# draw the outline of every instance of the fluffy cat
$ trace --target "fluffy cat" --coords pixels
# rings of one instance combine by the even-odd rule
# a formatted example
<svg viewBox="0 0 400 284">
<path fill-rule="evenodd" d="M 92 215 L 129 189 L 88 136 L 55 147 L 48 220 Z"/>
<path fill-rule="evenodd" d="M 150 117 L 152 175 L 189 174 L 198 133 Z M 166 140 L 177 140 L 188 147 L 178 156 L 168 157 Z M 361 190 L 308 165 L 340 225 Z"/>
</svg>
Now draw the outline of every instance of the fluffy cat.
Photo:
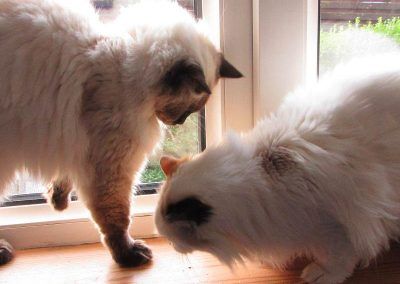
<svg viewBox="0 0 400 284">
<path fill-rule="evenodd" d="M 384 249 L 389 248 L 389 240 L 399 238 L 400 229 L 400 54 L 391 54 L 356 61 L 340 66 L 311 88 L 300 90 L 288 95 L 276 113 L 264 119 L 249 133 L 241 135 L 232 134 L 219 144 L 190 159 L 179 160 L 169 157 L 162 157 L 160 164 L 168 177 L 160 192 L 160 198 L 156 213 L 156 224 L 160 233 L 168 238 L 179 252 L 188 253 L 196 250 L 209 251 L 230 267 L 246 258 L 268 262 L 277 267 L 283 267 L 294 257 L 304 255 L 314 260 L 303 271 L 302 278 L 309 283 L 340 283 L 350 276 L 357 265 L 366 265 Z"/>
<path fill-rule="evenodd" d="M 147 156 L 160 140 L 162 131 L 161 121 L 168 125 L 183 123 L 188 115 L 201 109 L 207 101 L 214 86 L 221 77 L 241 77 L 240 73 L 224 59 L 205 34 L 201 24 L 197 23 L 191 15 L 177 4 L 166 1 L 145 1 L 127 10 L 114 22 L 108 25 L 101 24 L 89 1 L 45 0 L 1 0 L 0 6 L 0 146 L 2 151 L 0 161 L 0 194 L 5 196 L 4 189 L 14 176 L 16 170 L 26 169 L 33 175 L 45 181 L 57 180 L 50 192 L 50 200 L 58 210 L 66 209 L 68 203 L 68 197 L 73 185 L 88 208 L 116 262 L 123 266 L 136 266 L 151 260 L 151 251 L 142 242 L 133 240 L 128 233 L 130 221 L 130 199 L 132 185 L 143 167 Z M 8 262 L 12 257 L 12 249 L 3 240 L 0 244 L 0 262 Z"/>
</svg>

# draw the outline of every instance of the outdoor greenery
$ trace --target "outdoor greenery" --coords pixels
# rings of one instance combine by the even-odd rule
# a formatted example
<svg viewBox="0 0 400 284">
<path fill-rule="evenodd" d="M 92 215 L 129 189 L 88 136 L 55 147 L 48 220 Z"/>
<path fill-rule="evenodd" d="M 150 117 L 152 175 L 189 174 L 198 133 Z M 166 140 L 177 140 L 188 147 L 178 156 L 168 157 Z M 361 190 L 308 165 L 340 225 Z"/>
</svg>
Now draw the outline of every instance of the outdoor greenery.
<svg viewBox="0 0 400 284">
<path fill-rule="evenodd" d="M 381 16 L 374 22 L 362 22 L 359 18 L 344 24 L 337 24 L 327 27 L 323 25 L 320 32 L 320 73 L 323 73 L 331 68 L 343 59 L 351 58 L 353 56 L 367 52 L 384 50 L 389 45 L 400 45 L 400 17 L 395 17 L 384 20 Z"/>
<path fill-rule="evenodd" d="M 360 18 L 356 18 L 354 25 L 357 28 L 361 28 L 359 29 L 370 31 L 384 35 L 391 38 L 397 42 L 399 45 L 400 43 L 400 17 L 394 17 L 390 19 L 383 20 L 382 17 L 379 17 L 376 23 L 373 23 L 369 22 L 366 24 L 360 24 Z M 352 26 L 351 22 L 349 26 Z"/>
<path fill-rule="evenodd" d="M 169 155 L 177 157 L 191 155 L 199 152 L 199 137 L 198 133 L 199 131 L 198 120 L 199 114 L 195 113 L 188 117 L 186 121 L 183 125 L 171 126 L 166 129 L 165 138 L 163 144 L 159 148 L 150 158 L 146 170 L 143 172 L 141 181 L 145 183 L 150 182 L 158 182 L 164 180 L 164 175 L 159 166 L 159 160 L 162 155 Z"/>
</svg>

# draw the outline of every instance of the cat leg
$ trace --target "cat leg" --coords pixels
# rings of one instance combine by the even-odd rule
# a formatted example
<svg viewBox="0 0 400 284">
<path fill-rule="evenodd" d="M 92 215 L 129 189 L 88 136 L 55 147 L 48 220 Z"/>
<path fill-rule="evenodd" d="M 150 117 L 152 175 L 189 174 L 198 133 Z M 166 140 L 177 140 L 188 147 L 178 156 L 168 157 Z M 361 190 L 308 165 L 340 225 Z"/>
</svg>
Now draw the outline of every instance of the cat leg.
<svg viewBox="0 0 400 284">
<path fill-rule="evenodd" d="M 98 225 L 103 237 L 103 241 L 108 247 L 114 260 L 123 267 L 132 267 L 144 264 L 152 259 L 152 251 L 141 241 L 132 239 L 129 234 L 130 216 L 130 204 L 132 192 L 131 187 L 132 181 L 132 177 L 110 176 L 105 172 L 104 174 L 96 180 L 89 194 L 86 194 L 85 200 L 94 220 Z"/>
<path fill-rule="evenodd" d="M 343 235 L 338 234 L 334 236 L 336 237 L 330 236 L 323 249 L 316 249 L 313 253 L 315 261 L 306 266 L 303 271 L 301 276 L 307 283 L 326 284 L 341 283 L 352 274 L 359 261 L 349 240 Z"/>
<path fill-rule="evenodd" d="M 63 177 L 65 178 L 58 179 L 52 183 L 48 190 L 47 195 L 47 199 L 48 201 L 52 206 L 55 210 L 61 211 L 67 208 L 70 200 L 70 195 L 73 188 L 71 180 L 67 177 Z"/>
<path fill-rule="evenodd" d="M 0 265 L 3 265 L 11 261 L 14 257 L 14 250 L 12 246 L 6 241 L 4 239 L 0 239 Z"/>
</svg>

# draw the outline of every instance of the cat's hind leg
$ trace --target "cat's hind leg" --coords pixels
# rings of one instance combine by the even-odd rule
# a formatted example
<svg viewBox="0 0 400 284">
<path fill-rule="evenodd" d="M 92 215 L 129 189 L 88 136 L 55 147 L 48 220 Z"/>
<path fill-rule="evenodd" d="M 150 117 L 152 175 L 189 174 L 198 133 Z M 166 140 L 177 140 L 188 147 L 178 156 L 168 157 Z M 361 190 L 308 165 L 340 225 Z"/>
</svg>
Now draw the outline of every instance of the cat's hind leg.
<svg viewBox="0 0 400 284">
<path fill-rule="evenodd" d="M 73 188 L 73 185 L 71 181 L 68 177 L 64 177 L 56 180 L 50 186 L 47 193 L 47 199 L 54 209 L 60 211 L 65 210 L 68 206 L 70 199 L 70 195 Z"/>
<path fill-rule="evenodd" d="M 12 246 L 6 241 L 4 239 L 0 239 L 0 265 L 3 265 L 11 261 L 14 257 L 14 250 Z"/>
</svg>

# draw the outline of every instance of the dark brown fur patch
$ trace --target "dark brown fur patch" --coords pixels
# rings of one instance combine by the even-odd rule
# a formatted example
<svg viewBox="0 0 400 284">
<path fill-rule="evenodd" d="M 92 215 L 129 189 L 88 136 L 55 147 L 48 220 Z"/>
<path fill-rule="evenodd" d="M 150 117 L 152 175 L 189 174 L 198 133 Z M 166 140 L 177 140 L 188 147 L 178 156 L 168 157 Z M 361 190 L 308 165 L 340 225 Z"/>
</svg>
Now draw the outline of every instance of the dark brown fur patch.
<svg viewBox="0 0 400 284">
<path fill-rule="evenodd" d="M 211 91 L 205 80 L 205 77 L 202 69 L 200 65 L 192 60 L 188 59 L 183 59 L 176 62 L 170 69 L 166 74 L 163 80 L 163 83 L 166 88 L 171 90 L 174 94 L 175 92 L 179 93 L 179 90 L 183 87 L 187 87 L 193 90 L 199 94 L 204 93 L 211 94 Z"/>
<path fill-rule="evenodd" d="M 221 62 L 219 70 L 219 77 L 224 78 L 240 78 L 244 76 L 230 63 L 225 59 L 223 55 L 221 55 Z"/>
<path fill-rule="evenodd" d="M 68 206 L 70 199 L 70 194 L 72 190 L 72 182 L 67 178 L 63 178 L 53 182 L 51 186 L 48 191 L 47 198 L 50 203 L 53 207 L 55 209 L 59 211 L 65 210 Z"/>
<path fill-rule="evenodd" d="M 11 261 L 14 257 L 14 250 L 12 246 L 6 241 L 2 239 L 0 239 L 0 265 L 3 265 Z"/>
<path fill-rule="evenodd" d="M 212 208 L 208 205 L 202 202 L 196 197 L 188 197 L 176 203 L 168 205 L 165 213 L 166 215 L 166 221 L 171 222 L 181 221 L 194 222 L 198 226 L 204 223 L 208 222 L 212 214 Z"/>
<path fill-rule="evenodd" d="M 114 259 L 120 266 L 125 267 L 133 267 L 145 264 L 149 262 L 152 258 L 152 254 L 151 250 L 147 247 L 143 241 L 133 241 L 129 236 L 119 235 L 105 236 L 105 242 L 111 250 Z"/>
<path fill-rule="evenodd" d="M 260 154 L 262 158 L 262 165 L 265 170 L 271 178 L 282 176 L 288 172 L 296 166 L 296 164 L 290 151 L 284 147 L 279 147 L 271 149 L 265 151 Z"/>
</svg>

